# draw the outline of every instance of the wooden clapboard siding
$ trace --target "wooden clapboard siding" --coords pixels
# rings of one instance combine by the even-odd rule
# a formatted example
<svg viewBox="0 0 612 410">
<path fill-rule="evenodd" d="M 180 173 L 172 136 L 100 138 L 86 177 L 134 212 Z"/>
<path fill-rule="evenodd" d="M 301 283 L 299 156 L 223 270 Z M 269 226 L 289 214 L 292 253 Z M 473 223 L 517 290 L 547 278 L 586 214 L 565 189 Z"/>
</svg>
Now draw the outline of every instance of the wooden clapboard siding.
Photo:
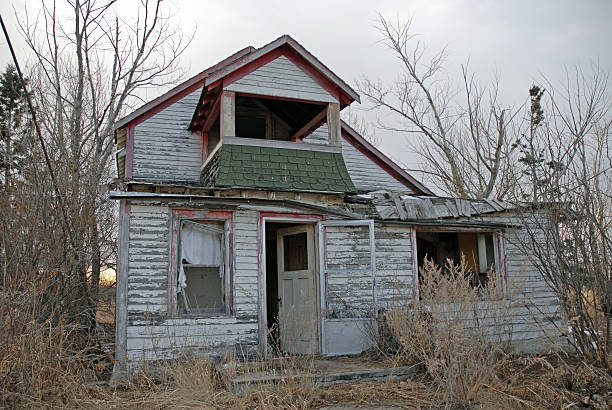
<svg viewBox="0 0 612 410">
<path fill-rule="evenodd" d="M 358 191 L 373 191 L 383 189 L 389 191 L 410 191 L 410 189 L 396 179 L 385 170 L 343 138 L 341 138 L 343 158 L 350 176 L 354 184 Z"/>
<path fill-rule="evenodd" d="M 366 317 L 374 307 L 370 253 L 370 246 L 369 231 L 367 226 L 327 226 L 325 234 L 326 243 L 325 247 L 326 269 L 333 271 L 327 273 L 327 309 L 328 317 Z"/>
<path fill-rule="evenodd" d="M 337 102 L 337 100 L 308 74 L 285 56 L 281 56 L 251 72 L 227 86 L 225 90 L 244 93 L 322 102 Z"/>
<path fill-rule="evenodd" d="M 199 181 L 201 161 L 201 135 L 192 133 L 187 129 L 191 120 L 200 95 L 200 90 L 196 90 L 175 102 L 136 126 L 134 130 L 134 146 L 133 179 L 148 179 L 164 181 Z"/>
<path fill-rule="evenodd" d="M 413 256 L 411 241 L 412 229 L 407 226 L 377 225 L 375 227 L 376 279 L 375 287 L 377 306 L 386 308 L 396 303 L 404 301 L 412 296 L 413 283 L 412 264 Z"/>
<path fill-rule="evenodd" d="M 327 124 L 325 124 L 315 130 L 310 134 L 303 140 L 308 143 L 321 144 L 326 145 L 324 144 L 329 144 L 329 140 Z"/>
<path fill-rule="evenodd" d="M 505 234 L 505 243 L 507 288 L 507 295 L 514 303 L 514 307 L 508 311 L 512 341 L 518 347 L 524 350 L 545 350 L 550 347 L 547 343 L 551 342 L 560 343 L 559 330 L 562 324 L 562 313 L 558 298 L 553 290 L 546 282 L 530 258 L 534 255 L 525 252 L 524 245 L 530 242 L 525 229 L 506 229 Z M 499 212 L 481 217 L 486 222 L 520 225 L 527 222 L 511 212 Z M 541 241 L 546 241 L 543 231 L 537 238 Z"/>
<path fill-rule="evenodd" d="M 180 317 L 168 318 L 168 278 L 170 241 L 169 226 L 169 207 L 161 205 L 148 205 L 143 201 L 131 206 L 128 257 L 128 299 L 127 356 L 133 367 L 142 360 L 174 357 L 186 351 L 201 351 L 214 356 L 221 356 L 229 351 L 241 354 L 253 354 L 258 347 L 257 330 L 257 277 L 258 273 L 257 250 L 257 212 L 250 210 L 236 210 L 233 240 L 233 299 L 234 314 L 230 316 L 199 318 Z"/>
<path fill-rule="evenodd" d="M 242 209 L 238 209 L 235 214 L 234 242 L 235 254 L 234 291 L 234 308 L 236 316 L 243 316 L 256 317 L 258 310 L 258 291 L 257 287 L 258 273 L 258 214 L 255 210 Z"/>
<path fill-rule="evenodd" d="M 148 312 L 167 312 L 167 307 L 169 234 L 168 215 L 168 207 L 162 206 L 132 205 L 130 211 L 129 245 L 128 252 L 128 320 L 135 314 L 144 314 Z"/>
<path fill-rule="evenodd" d="M 396 179 L 380 166 L 373 161 L 343 138 L 341 138 L 341 142 L 343 158 L 351 179 L 358 191 L 372 191 L 384 189 L 390 191 L 409 191 L 410 189 Z M 305 138 L 305 142 L 320 144 L 328 144 L 328 136 L 327 125 L 324 124 Z"/>
</svg>

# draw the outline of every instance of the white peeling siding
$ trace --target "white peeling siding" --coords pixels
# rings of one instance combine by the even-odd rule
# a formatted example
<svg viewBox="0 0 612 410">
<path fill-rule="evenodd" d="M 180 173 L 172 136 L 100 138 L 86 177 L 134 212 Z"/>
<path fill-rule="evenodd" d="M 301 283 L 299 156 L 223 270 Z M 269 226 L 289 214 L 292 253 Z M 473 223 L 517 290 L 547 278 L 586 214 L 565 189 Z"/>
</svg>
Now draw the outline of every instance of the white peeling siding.
<svg viewBox="0 0 612 410">
<path fill-rule="evenodd" d="M 357 318 L 368 317 L 374 307 L 372 274 L 371 269 L 369 230 L 368 226 L 327 226 L 325 230 L 325 252 L 327 276 L 327 317 L 332 318 Z"/>
<path fill-rule="evenodd" d="M 133 179 L 150 179 L 164 181 L 199 181 L 201 161 L 201 136 L 190 132 L 188 128 L 200 95 L 199 89 L 182 98 L 136 126 L 134 130 L 134 150 Z"/>
<path fill-rule="evenodd" d="M 168 243 L 169 228 L 168 221 L 168 208 L 163 206 L 154 206 L 132 205 L 130 209 L 130 222 L 128 260 L 128 318 L 133 314 L 144 314 L 148 312 L 163 312 L 167 311 Z"/>
<path fill-rule="evenodd" d="M 310 76 L 285 56 L 281 56 L 248 74 L 226 87 L 225 90 L 246 93 L 314 101 L 323 102 L 337 102 L 337 100 Z"/>
<path fill-rule="evenodd" d="M 175 357 L 185 352 L 202 352 L 218 358 L 228 352 L 252 355 L 257 350 L 257 247 L 251 245 L 257 242 L 257 213 L 253 211 L 235 211 L 233 278 L 234 315 L 202 318 L 168 318 L 167 310 L 168 302 L 169 242 L 169 207 L 161 205 L 132 205 L 130 211 L 130 231 L 128 273 L 128 304 L 127 355 L 132 368 L 141 361 Z"/>
<path fill-rule="evenodd" d="M 237 316 L 251 316 L 256 317 L 258 312 L 258 291 L 257 287 L 258 273 L 258 251 L 257 247 L 258 239 L 258 212 L 250 210 L 237 210 L 235 214 L 234 242 L 235 254 L 234 293 L 234 308 Z"/>
<path fill-rule="evenodd" d="M 412 229 L 407 226 L 401 226 L 381 225 L 375 224 L 376 280 L 376 297 L 378 307 L 388 307 L 394 303 L 400 303 L 408 298 L 412 297 L 413 282 L 412 263 L 413 259 L 411 241 L 411 236 Z"/>
<path fill-rule="evenodd" d="M 411 191 L 409 188 L 400 182 L 381 167 L 357 149 L 342 137 L 342 151 L 345 163 L 350 176 L 354 184 L 358 191 L 374 191 L 383 189 L 389 191 Z"/>
</svg>

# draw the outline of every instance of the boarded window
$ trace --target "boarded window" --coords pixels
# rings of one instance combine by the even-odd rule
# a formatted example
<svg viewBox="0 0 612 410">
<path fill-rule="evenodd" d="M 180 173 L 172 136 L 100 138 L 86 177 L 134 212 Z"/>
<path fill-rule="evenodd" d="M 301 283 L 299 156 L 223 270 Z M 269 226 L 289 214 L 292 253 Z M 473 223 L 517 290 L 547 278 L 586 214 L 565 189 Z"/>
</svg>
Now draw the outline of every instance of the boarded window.
<svg viewBox="0 0 612 410">
<path fill-rule="evenodd" d="M 212 314 L 225 313 L 226 309 L 225 268 L 225 232 L 223 228 L 223 222 L 213 221 L 199 221 L 185 220 L 180 223 L 179 238 L 179 263 L 177 294 L 178 312 L 183 313 L 189 313 Z"/>
</svg>

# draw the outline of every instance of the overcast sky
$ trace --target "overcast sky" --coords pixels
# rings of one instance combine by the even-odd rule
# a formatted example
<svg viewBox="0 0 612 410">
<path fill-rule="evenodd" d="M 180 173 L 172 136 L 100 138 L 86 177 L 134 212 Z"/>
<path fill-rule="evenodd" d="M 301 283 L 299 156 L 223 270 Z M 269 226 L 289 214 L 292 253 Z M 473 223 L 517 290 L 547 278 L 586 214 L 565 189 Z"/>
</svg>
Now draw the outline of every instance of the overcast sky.
<svg viewBox="0 0 612 410">
<path fill-rule="evenodd" d="M 471 67 L 483 82 L 498 74 L 503 98 L 513 104 L 523 103 L 531 84 L 543 74 L 554 81 L 562 80 L 565 66 L 586 65 L 596 60 L 603 68 L 609 70 L 612 66 L 612 0 L 514 0 L 510 1 L 458 0 L 318 1 L 302 1 L 173 0 L 181 24 L 187 32 L 195 30 L 195 38 L 181 61 L 191 76 L 247 45 L 259 47 L 284 34 L 289 34 L 352 86 L 362 75 L 389 82 L 397 75 L 398 67 L 393 55 L 379 43 L 380 35 L 375 28 L 377 11 L 389 18 L 407 19 L 412 14 L 414 32 L 422 35 L 422 39 L 432 51 L 446 46 L 449 53 L 446 68 L 449 78 L 458 78 L 461 64 L 469 59 Z M 17 32 L 13 8 L 21 14 L 25 0 L 3 0 L 0 4 L 0 11 L 12 35 L 21 60 L 25 61 L 27 54 Z M 405 135 L 382 133 L 381 150 L 404 163 L 409 156 Z M 0 63 L 3 67 L 9 60 L 9 52 L 3 37 L 0 43 Z M 153 98 L 166 90 L 148 90 L 146 98 Z M 135 0 L 120 0 L 129 11 Z M 366 116 L 371 122 L 376 120 L 376 113 L 368 112 Z"/>
</svg>

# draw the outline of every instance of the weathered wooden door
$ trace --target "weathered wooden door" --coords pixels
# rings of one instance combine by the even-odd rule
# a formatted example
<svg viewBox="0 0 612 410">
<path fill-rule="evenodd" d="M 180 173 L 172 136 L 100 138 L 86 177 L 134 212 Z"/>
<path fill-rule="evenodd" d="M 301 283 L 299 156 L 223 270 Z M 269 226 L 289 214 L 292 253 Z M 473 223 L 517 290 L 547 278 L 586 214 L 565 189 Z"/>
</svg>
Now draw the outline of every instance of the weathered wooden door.
<svg viewBox="0 0 612 410">
<path fill-rule="evenodd" d="M 316 269 L 314 243 L 314 225 L 301 225 L 278 230 L 277 235 L 278 284 L 280 346 L 281 350 L 288 353 L 307 354 L 318 352 L 318 323 L 316 285 L 315 273 Z"/>
</svg>

